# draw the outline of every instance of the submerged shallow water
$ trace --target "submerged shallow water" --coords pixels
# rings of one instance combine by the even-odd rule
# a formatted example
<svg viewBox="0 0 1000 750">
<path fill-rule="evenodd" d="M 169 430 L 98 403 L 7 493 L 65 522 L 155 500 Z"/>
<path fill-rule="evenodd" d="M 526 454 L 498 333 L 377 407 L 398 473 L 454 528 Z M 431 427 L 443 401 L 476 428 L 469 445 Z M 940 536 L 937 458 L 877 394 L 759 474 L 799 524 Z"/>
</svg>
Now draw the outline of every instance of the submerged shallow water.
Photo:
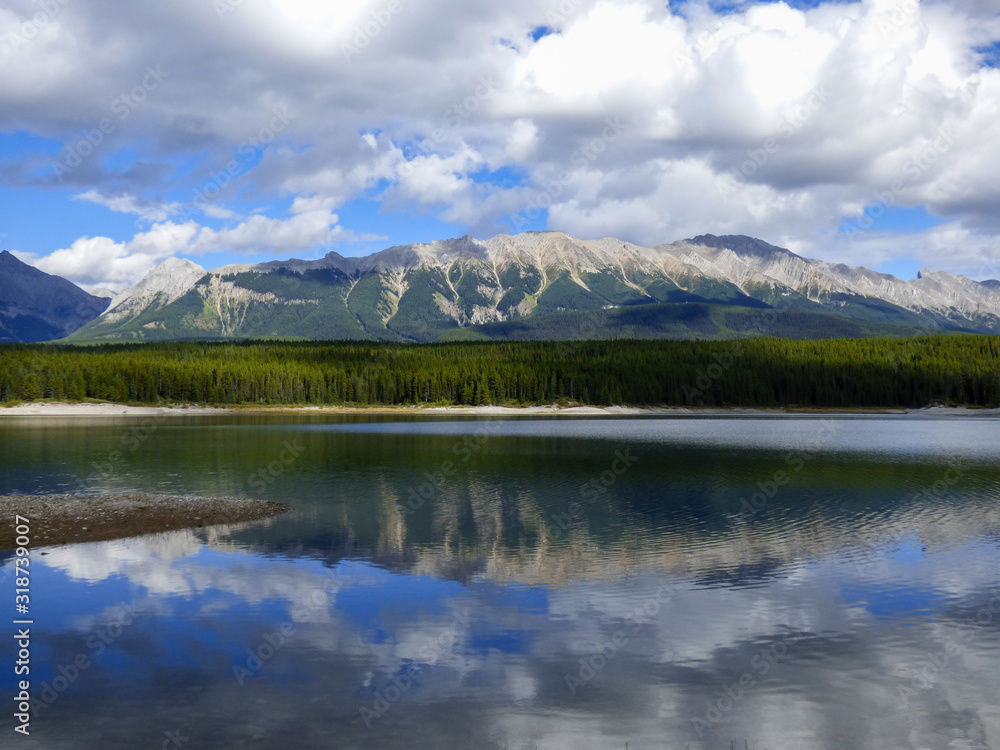
<svg viewBox="0 0 1000 750">
<path fill-rule="evenodd" d="M 24 748 L 445 748 L 730 748 L 1000 748 L 1000 419 L 901 416 L 462 420 L 300 416 L 207 416 L 149 420 L 4 419 L 0 424 L 0 494 L 70 492 L 85 489 L 252 496 L 292 503 L 293 513 L 253 526 L 203 529 L 33 552 L 31 690 L 41 702 L 28 739 L 13 734 L 9 715 L 2 731 Z M 2 552 L 5 599 L 13 603 L 13 560 Z M 12 668 L 0 676 L 5 695 L 15 693 Z"/>
</svg>

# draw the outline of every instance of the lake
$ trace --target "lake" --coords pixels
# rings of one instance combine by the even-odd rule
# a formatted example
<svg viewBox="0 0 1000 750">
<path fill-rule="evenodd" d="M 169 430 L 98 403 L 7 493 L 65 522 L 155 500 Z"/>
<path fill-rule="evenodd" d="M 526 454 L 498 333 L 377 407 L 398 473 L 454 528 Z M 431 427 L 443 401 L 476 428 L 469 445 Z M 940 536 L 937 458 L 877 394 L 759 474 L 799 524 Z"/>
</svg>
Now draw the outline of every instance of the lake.
<svg viewBox="0 0 1000 750">
<path fill-rule="evenodd" d="M 805 748 L 1000 748 L 1000 418 L 905 415 L 466 419 L 392 416 L 223 415 L 140 419 L 6 418 L 0 421 L 0 494 L 94 490 L 249 496 L 291 503 L 292 513 L 254 525 L 210 528 L 34 551 L 32 559 L 32 690 L 40 704 L 28 739 L 14 734 L 7 711 L 4 748 L 595 748 L 674 748 L 798 750 Z M 2 553 L 5 598 L 13 600 L 12 556 Z M 4 663 L 4 695 L 14 693 L 14 670 Z"/>
</svg>

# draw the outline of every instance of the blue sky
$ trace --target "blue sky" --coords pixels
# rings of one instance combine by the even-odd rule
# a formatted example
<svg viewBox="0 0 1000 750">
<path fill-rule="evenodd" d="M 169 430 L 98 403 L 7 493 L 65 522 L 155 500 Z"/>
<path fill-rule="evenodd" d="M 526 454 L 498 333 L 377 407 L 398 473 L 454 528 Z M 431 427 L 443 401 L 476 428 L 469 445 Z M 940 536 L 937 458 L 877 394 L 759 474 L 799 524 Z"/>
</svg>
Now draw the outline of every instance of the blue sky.
<svg viewBox="0 0 1000 750">
<path fill-rule="evenodd" d="M 279 0 L 122 6 L 110 0 L 40 6 L 31 0 L 10 0 L 0 16 L 0 248 L 88 288 L 123 289 L 169 256 L 187 257 L 205 267 L 336 253 L 360 256 L 393 245 L 470 235 L 481 238 L 527 230 L 557 229 L 585 239 L 611 236 L 649 246 L 706 233 L 753 235 L 805 255 L 913 277 L 922 266 L 985 278 L 1000 278 L 1000 121 L 1000 14 L 989 0 L 936 3 L 907 0 L 868 0 L 863 3 L 662 3 L 643 0 L 486 0 L 472 4 L 398 0 Z"/>
</svg>

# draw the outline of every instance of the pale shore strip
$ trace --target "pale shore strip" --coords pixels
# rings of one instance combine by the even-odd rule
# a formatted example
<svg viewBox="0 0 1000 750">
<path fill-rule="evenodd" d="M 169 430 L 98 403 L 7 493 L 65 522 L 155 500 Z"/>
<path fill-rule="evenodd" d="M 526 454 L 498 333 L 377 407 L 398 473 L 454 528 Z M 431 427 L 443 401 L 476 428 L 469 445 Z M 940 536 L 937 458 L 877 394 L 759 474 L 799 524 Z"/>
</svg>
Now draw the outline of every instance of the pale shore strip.
<svg viewBox="0 0 1000 750">
<path fill-rule="evenodd" d="M 748 407 L 716 408 L 687 407 L 575 406 L 546 405 L 517 407 L 497 406 L 324 406 L 244 405 L 229 407 L 218 407 L 190 404 L 155 407 L 93 402 L 31 402 L 0 408 L 0 417 L 122 417 L 191 416 L 233 414 L 371 414 L 403 415 L 512 416 L 550 415 L 559 416 L 719 415 L 832 414 L 914 414 L 937 416 L 959 416 L 1000 417 L 1000 408 L 991 409 L 937 406 L 916 409 L 896 408 L 752 408 Z"/>
<path fill-rule="evenodd" d="M 0 496 L 0 512 L 9 523 L 0 524 L 0 550 L 10 550 L 16 546 L 15 518 L 19 516 L 28 520 L 30 547 L 108 540 L 181 529 L 256 521 L 285 513 L 291 508 L 286 504 L 245 498 L 182 496 L 131 493 L 126 494 L 74 495 Z"/>
<path fill-rule="evenodd" d="M 118 416 L 134 416 L 143 417 L 167 415 L 175 416 L 229 413 L 227 409 L 194 405 L 154 407 L 135 406 L 106 402 L 28 402 L 13 406 L 0 408 L 0 416 L 56 416 L 60 417 L 79 416 L 113 417 Z"/>
</svg>

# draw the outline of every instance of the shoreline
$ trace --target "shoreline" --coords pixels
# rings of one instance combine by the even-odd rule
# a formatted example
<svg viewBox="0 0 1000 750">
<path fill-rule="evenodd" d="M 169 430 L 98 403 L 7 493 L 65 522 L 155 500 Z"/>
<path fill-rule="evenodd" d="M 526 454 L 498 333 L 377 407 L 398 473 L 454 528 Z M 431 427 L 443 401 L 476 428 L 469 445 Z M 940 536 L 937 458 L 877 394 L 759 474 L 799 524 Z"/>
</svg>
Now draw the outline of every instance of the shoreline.
<svg viewBox="0 0 1000 750">
<path fill-rule="evenodd" d="M 539 405 L 518 407 L 500 406 L 290 406 L 281 405 L 267 406 L 242 405 L 221 407 L 192 404 L 178 404 L 166 406 L 136 406 L 106 402 L 29 402 L 0 408 L 0 417 L 120 417 L 187 416 L 246 414 L 318 414 L 425 415 L 483 416 L 523 416 L 542 415 L 565 416 L 656 416 L 769 415 L 864 415 L 907 414 L 911 415 L 1000 417 L 1000 408 L 983 408 L 932 406 L 920 408 L 862 407 L 828 409 L 811 407 L 696 407 L 666 406 L 658 407 L 555 405 Z"/>
<path fill-rule="evenodd" d="M 262 520 L 289 512 L 291 506 L 281 503 L 243 498 L 160 495 L 140 493 L 117 494 L 111 493 L 96 495 L 0 495 L 0 511 L 8 518 L 19 516 L 28 519 L 30 547 L 35 548 L 85 542 L 107 541 L 154 533 Z M 0 550 L 12 550 L 17 546 L 14 524 L 6 524 L 0 528 Z"/>
</svg>

